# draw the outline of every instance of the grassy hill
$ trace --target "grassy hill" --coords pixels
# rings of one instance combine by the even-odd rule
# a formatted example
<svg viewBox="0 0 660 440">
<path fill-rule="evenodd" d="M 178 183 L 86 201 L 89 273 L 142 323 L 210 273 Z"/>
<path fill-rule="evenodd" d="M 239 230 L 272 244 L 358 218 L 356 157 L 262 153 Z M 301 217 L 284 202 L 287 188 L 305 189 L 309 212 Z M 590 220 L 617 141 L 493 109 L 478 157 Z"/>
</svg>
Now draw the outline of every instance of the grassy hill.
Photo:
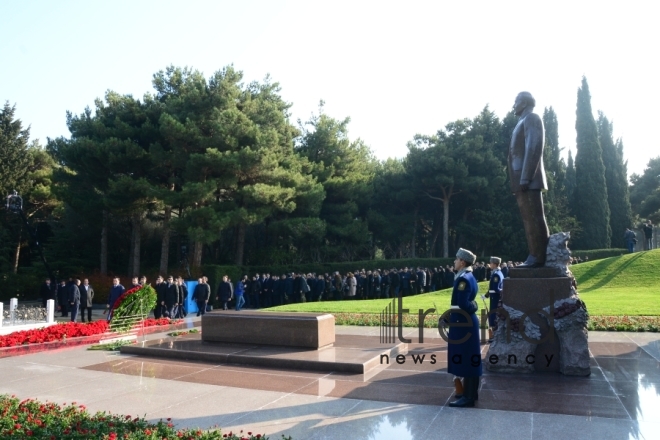
<svg viewBox="0 0 660 440">
<path fill-rule="evenodd" d="M 641 252 L 584 263 L 572 267 L 578 286 L 578 292 L 586 303 L 591 315 L 660 315 L 660 250 L 653 251 Z"/>
<path fill-rule="evenodd" d="M 579 294 L 586 304 L 591 315 L 647 315 L 660 316 L 660 250 L 646 251 L 579 264 L 571 267 L 577 281 Z M 294 311 L 340 313 L 380 313 L 392 300 L 373 300 L 334 301 L 287 305 L 268 309 L 274 311 Z M 403 298 L 403 307 L 409 309 L 411 314 L 417 314 L 418 309 L 426 310 L 435 306 L 442 311 L 449 309 L 451 290 L 436 292 Z M 487 291 L 487 283 L 480 283 L 479 289 L 482 294 Z M 480 305 L 484 305 L 479 298 Z"/>
</svg>

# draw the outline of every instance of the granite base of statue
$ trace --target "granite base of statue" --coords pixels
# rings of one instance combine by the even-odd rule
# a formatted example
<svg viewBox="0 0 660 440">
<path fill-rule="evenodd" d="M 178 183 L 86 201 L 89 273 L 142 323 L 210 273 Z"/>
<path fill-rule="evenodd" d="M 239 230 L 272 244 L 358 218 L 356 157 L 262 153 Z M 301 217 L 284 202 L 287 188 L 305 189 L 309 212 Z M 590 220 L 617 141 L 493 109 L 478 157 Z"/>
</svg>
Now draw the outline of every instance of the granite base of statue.
<svg viewBox="0 0 660 440">
<path fill-rule="evenodd" d="M 503 284 L 502 305 L 497 312 L 497 327 L 485 361 L 488 371 L 510 373 L 557 372 L 567 375 L 586 376 L 591 374 L 589 358 L 587 325 L 588 313 L 585 305 L 579 298 L 574 277 L 570 270 L 570 251 L 567 246 L 571 233 L 559 233 L 550 236 L 545 266 L 538 268 L 511 269 Z"/>
</svg>

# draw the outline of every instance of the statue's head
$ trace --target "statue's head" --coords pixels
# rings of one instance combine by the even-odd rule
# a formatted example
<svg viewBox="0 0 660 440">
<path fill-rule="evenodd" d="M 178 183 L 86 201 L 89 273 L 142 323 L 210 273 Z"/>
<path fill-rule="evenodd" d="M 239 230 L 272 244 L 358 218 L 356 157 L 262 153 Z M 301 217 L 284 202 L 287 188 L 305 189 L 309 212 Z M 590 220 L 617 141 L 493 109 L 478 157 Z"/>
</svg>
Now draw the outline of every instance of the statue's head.
<svg viewBox="0 0 660 440">
<path fill-rule="evenodd" d="M 515 101 L 514 106 L 514 113 L 519 117 L 525 109 L 528 108 L 531 110 L 534 108 L 536 103 L 534 98 L 530 92 L 523 91 L 518 94 Z"/>
</svg>

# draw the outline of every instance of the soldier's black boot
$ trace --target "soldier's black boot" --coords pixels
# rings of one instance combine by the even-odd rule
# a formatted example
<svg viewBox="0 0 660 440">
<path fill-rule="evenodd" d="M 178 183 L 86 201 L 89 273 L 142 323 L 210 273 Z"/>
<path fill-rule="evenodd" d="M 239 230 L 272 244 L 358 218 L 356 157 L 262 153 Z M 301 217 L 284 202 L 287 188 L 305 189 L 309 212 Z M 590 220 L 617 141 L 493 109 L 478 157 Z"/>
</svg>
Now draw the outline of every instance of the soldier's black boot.
<svg viewBox="0 0 660 440">
<path fill-rule="evenodd" d="M 456 401 L 449 403 L 449 407 L 456 407 L 460 408 L 465 407 L 474 407 L 475 403 L 476 391 L 476 386 L 478 386 L 478 377 L 464 377 L 464 393 L 462 397 Z"/>
</svg>

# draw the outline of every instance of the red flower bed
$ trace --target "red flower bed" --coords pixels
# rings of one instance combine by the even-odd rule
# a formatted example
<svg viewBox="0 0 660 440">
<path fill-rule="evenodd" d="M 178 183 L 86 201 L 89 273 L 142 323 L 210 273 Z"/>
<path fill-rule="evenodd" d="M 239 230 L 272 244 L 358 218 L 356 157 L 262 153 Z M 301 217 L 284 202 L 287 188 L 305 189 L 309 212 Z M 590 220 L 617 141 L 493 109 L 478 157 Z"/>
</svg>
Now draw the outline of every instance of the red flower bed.
<svg viewBox="0 0 660 440">
<path fill-rule="evenodd" d="M 25 330 L 12 333 L 0 337 L 0 348 L 5 347 L 9 347 L 27 344 L 38 344 L 56 341 L 60 341 L 66 338 L 72 338 L 95 335 L 105 333 L 108 329 L 108 324 L 106 320 L 101 320 L 90 323 L 78 323 L 74 322 L 62 323 L 43 328 L 30 330 Z"/>
<path fill-rule="evenodd" d="M 168 318 L 160 318 L 158 319 L 148 318 L 137 324 L 136 327 L 143 327 L 141 326 L 148 327 L 159 326 L 170 325 L 174 325 L 178 324 L 182 322 L 182 320 L 172 320 Z"/>
<path fill-rule="evenodd" d="M 44 328 L 14 332 L 0 337 L 0 348 L 20 346 L 30 344 L 40 344 L 74 338 L 99 335 L 107 332 L 109 328 L 107 320 L 99 320 L 89 323 L 81 323 L 73 322 L 61 323 Z M 136 328 L 174 325 L 180 323 L 182 320 L 170 320 L 166 318 L 159 319 L 146 319 L 136 325 Z"/>
<path fill-rule="evenodd" d="M 51 440 L 96 439 L 116 440 L 120 439 L 137 440 L 177 440 L 181 439 L 192 440 L 263 440 L 268 438 L 260 434 L 253 435 L 249 431 L 246 436 L 242 432 L 225 434 L 215 427 L 207 431 L 199 429 L 177 429 L 170 418 L 153 423 L 141 418 L 128 415 L 111 414 L 106 412 L 89 413 L 85 406 L 72 402 L 69 406 L 29 399 L 21 401 L 14 396 L 0 395 L 0 439 L 25 439 L 30 438 Z M 291 440 L 290 436 L 285 438 Z"/>
</svg>

